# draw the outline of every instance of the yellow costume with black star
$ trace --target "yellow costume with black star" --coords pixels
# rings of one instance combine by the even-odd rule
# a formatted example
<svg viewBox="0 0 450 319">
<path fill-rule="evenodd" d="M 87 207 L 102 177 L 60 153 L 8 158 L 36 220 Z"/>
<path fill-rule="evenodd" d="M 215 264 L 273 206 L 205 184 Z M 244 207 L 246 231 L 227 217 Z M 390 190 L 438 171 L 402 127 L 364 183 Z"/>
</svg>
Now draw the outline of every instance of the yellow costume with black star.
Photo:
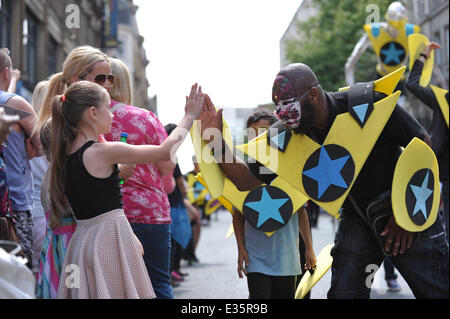
<svg viewBox="0 0 450 319">
<path fill-rule="evenodd" d="M 374 23 L 364 25 L 363 28 L 369 39 L 378 58 L 378 63 L 376 67 L 377 72 L 382 76 L 384 76 L 398 69 L 406 64 L 409 51 L 408 46 L 408 36 L 421 31 L 419 26 L 407 23 L 403 24 L 403 23 L 396 25 L 395 28 L 391 26 L 395 31 L 396 35 L 394 36 L 387 32 L 386 24 Z"/>
</svg>

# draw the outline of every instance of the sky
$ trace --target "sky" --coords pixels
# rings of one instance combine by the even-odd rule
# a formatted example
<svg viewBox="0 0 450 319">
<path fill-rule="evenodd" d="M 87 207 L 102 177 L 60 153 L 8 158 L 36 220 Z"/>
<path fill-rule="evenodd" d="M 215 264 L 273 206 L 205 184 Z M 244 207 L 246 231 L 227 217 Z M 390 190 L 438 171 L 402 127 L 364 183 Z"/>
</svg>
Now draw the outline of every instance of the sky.
<svg viewBox="0 0 450 319">
<path fill-rule="evenodd" d="M 185 96 L 189 94 L 192 84 L 199 83 L 217 107 L 236 107 L 253 108 L 271 102 L 271 94 L 273 81 L 280 68 L 280 40 L 303 0 L 133 0 L 140 7 L 136 14 L 139 31 L 144 38 L 144 46 L 150 64 L 147 69 L 147 77 L 150 83 L 149 96 L 157 95 L 158 117 L 164 125 L 171 122 L 178 123 L 184 114 Z M 190 141 L 186 141 L 177 153 L 181 169 L 184 174 L 192 168 L 190 162 L 193 151 Z"/>
</svg>

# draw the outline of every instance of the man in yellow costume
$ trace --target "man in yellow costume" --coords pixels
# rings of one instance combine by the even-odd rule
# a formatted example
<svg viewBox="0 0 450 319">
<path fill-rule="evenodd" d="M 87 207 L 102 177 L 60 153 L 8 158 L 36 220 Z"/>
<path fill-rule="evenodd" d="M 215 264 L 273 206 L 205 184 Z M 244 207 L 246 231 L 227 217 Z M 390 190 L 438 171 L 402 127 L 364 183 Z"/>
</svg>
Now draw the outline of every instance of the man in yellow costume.
<svg viewBox="0 0 450 319">
<path fill-rule="evenodd" d="M 401 228 L 397 225 L 391 210 L 382 216 L 382 222 L 375 230 L 357 210 L 365 210 L 377 198 L 391 189 L 396 163 L 401 154 L 401 147 L 405 147 L 415 138 L 430 141 L 427 133 L 413 117 L 402 108 L 394 105 L 400 93 L 380 93 L 374 84 L 373 89 L 366 89 L 364 83 L 359 89 L 339 92 L 324 92 L 314 72 L 306 64 L 296 63 L 284 67 L 278 74 L 274 82 L 272 95 L 279 121 L 272 126 L 279 128 L 277 136 L 268 135 L 260 144 L 279 148 L 278 161 L 280 165 L 275 171 L 282 179 L 306 193 L 323 207 L 329 202 L 333 203 L 349 191 L 348 195 L 342 205 L 341 219 L 331 254 L 333 258 L 331 287 L 328 293 L 328 298 L 370 298 L 371 287 L 366 282 L 368 265 L 380 265 L 388 251 L 393 263 L 408 283 L 416 298 L 448 298 L 449 291 L 448 248 L 442 222 L 438 217 L 435 223 L 413 240 L 413 234 Z M 231 151 L 223 141 L 221 148 L 213 151 L 223 173 L 242 191 L 259 189 L 263 182 L 254 175 L 247 165 L 235 158 L 227 162 Z M 205 100 L 205 110 L 200 118 L 202 131 L 213 128 L 222 130 L 222 110 L 216 111 L 208 95 Z M 368 147 L 369 142 L 363 137 L 353 141 L 350 135 L 358 135 L 377 124 L 380 108 L 390 108 L 386 124 L 381 126 L 379 137 Z M 410 202 L 424 204 L 430 196 L 416 196 Z M 368 157 L 361 162 L 358 154 L 367 151 Z M 423 189 L 431 187 L 421 179 Z M 366 100 L 366 91 L 374 96 Z M 306 155 L 305 165 L 298 165 Z M 353 109 L 355 114 L 351 116 L 349 109 Z M 288 163 L 290 167 L 283 167 L 283 163 Z M 348 145 L 348 140 L 357 145 Z M 288 162 L 285 156 L 292 157 Z M 350 136 L 344 134 L 347 129 Z"/>
<path fill-rule="evenodd" d="M 376 69 L 380 78 L 398 69 L 406 64 L 409 51 L 408 48 L 408 36 L 421 31 L 419 26 L 407 23 L 406 9 L 400 2 L 396 1 L 389 6 L 385 17 L 387 22 L 377 22 L 369 24 L 365 24 L 363 28 L 365 32 L 356 45 L 345 66 L 346 83 L 350 85 L 355 83 L 354 72 L 357 62 L 371 44 L 378 58 L 378 62 Z M 399 89 L 403 91 L 401 88 L 404 84 L 402 80 L 399 85 Z M 402 106 L 402 97 L 398 103 Z"/>
</svg>

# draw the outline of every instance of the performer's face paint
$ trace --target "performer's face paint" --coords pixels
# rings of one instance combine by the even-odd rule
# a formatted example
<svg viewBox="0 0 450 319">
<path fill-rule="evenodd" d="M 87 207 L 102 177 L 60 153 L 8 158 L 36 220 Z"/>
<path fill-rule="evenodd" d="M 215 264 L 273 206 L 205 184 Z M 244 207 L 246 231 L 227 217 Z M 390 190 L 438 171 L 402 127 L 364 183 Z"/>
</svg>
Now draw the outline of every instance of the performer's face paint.
<svg viewBox="0 0 450 319">
<path fill-rule="evenodd" d="M 311 127 L 315 112 L 315 106 L 311 103 L 307 97 L 308 90 L 299 98 L 296 97 L 288 100 L 280 100 L 276 107 L 275 114 L 279 120 L 281 120 L 286 127 L 293 129 L 297 132 L 302 133 L 309 131 Z"/>
<path fill-rule="evenodd" d="M 278 119 L 282 121 L 285 126 L 292 129 L 297 128 L 300 124 L 301 115 L 301 111 L 300 104 L 296 97 L 289 100 L 281 100 L 276 107 L 275 114 Z"/>
</svg>

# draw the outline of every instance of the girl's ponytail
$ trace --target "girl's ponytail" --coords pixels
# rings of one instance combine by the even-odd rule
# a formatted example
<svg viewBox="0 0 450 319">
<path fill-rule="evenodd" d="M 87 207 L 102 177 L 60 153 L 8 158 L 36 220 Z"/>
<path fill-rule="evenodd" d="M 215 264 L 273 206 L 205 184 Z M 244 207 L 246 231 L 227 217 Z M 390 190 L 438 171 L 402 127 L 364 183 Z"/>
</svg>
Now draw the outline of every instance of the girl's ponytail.
<svg viewBox="0 0 450 319">
<path fill-rule="evenodd" d="M 61 219 L 67 216 L 70 211 L 70 206 L 65 195 L 66 185 L 65 164 L 68 145 L 74 140 L 76 133 L 68 124 L 64 116 L 63 109 L 63 104 L 68 102 L 63 102 L 61 94 L 53 97 L 51 112 L 52 121 L 51 138 L 50 185 L 49 189 L 51 206 L 51 212 L 49 222 L 52 229 L 56 228 L 60 223 Z"/>
</svg>

